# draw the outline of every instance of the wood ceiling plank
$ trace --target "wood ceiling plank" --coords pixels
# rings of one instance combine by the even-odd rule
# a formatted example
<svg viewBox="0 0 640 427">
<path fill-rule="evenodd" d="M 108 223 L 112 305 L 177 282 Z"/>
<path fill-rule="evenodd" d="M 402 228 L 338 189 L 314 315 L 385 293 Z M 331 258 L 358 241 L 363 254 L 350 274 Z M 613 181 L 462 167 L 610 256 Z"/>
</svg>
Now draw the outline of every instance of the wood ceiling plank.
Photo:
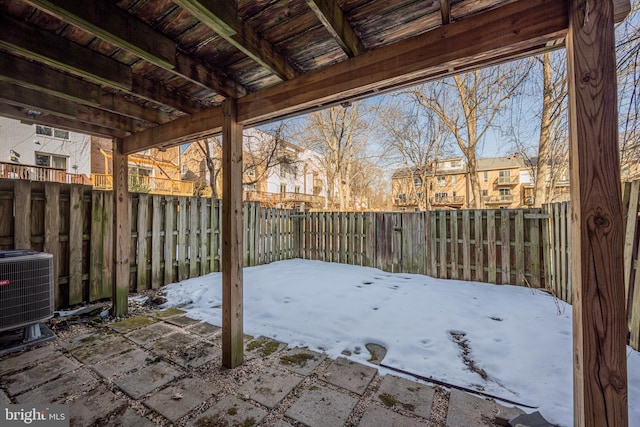
<svg viewBox="0 0 640 427">
<path fill-rule="evenodd" d="M 140 57 L 163 68 L 172 69 L 175 65 L 176 47 L 174 42 L 125 11 L 107 2 L 94 0 L 23 0 L 35 7 L 76 26 L 98 37 L 124 49 L 134 53 Z"/>
<path fill-rule="evenodd" d="M 342 10 L 335 0 L 306 0 L 309 6 L 324 26 L 349 57 L 353 57 L 361 54 L 366 51 L 361 41 L 348 21 Z"/>
<path fill-rule="evenodd" d="M 41 114 L 36 117 L 29 117 L 24 108 L 6 104 L 0 102 L 0 115 L 18 120 L 25 123 L 32 124 L 39 124 L 82 133 L 109 138 L 119 137 L 123 138 L 131 134 L 124 131 L 106 128 L 93 124 L 83 122 L 67 118 L 63 118 L 46 114 Z"/>
<path fill-rule="evenodd" d="M 180 116 L 149 106 L 141 105 L 134 102 L 128 101 L 124 98 L 113 93 L 109 93 L 103 90 L 100 95 L 98 107 L 102 109 L 130 117 L 135 118 L 153 123 L 160 124 L 166 123 L 174 120 Z"/>
<path fill-rule="evenodd" d="M 539 0 L 520 0 L 495 9 L 364 54 L 245 96 L 238 100 L 239 121 L 245 125 L 264 123 L 315 109 L 341 101 L 370 94 L 382 88 L 388 89 L 411 82 L 415 83 L 448 75 L 456 68 L 463 69 L 470 64 L 476 67 L 504 60 L 511 55 L 522 55 L 528 51 L 544 49 L 547 42 L 565 37 L 568 26 L 568 8 L 566 0 L 551 1 Z M 213 107 L 190 117 L 186 117 L 123 139 L 128 153 L 174 141 L 182 137 L 182 141 L 188 141 L 190 135 L 206 132 L 210 134 L 218 133 L 222 123 L 222 107 Z"/>
<path fill-rule="evenodd" d="M 384 87 L 399 85 L 406 80 L 418 81 L 422 78 L 437 78 L 442 71 L 434 74 L 434 69 L 457 66 L 469 62 L 483 61 L 489 63 L 497 52 L 504 56 L 506 49 L 523 49 L 522 42 L 538 45 L 542 42 L 563 38 L 568 28 L 567 0 L 552 1 L 538 0 L 521 0 L 398 42 L 304 75 L 300 77 L 248 95 L 239 99 L 239 120 L 246 125 L 275 119 L 348 98 Z"/>
<path fill-rule="evenodd" d="M 199 0 L 175 0 L 175 3 L 193 15 L 201 22 L 245 54 L 284 80 L 288 80 L 296 77 L 298 73 L 278 51 L 269 43 L 249 26 L 238 19 L 233 3 L 223 0 L 210 0 L 206 2 Z"/>
<path fill-rule="evenodd" d="M 100 1 L 92 0 L 81 1 L 69 0 L 24 0 L 35 7 L 74 25 L 89 33 L 94 35 L 159 67 L 176 73 L 194 83 L 213 90 L 226 96 L 243 96 L 247 92 L 242 86 L 226 77 L 218 75 L 193 59 L 185 55 L 178 55 L 175 42 L 165 36 L 130 14 L 114 5 Z"/>
<path fill-rule="evenodd" d="M 181 94 L 140 75 L 134 74 L 132 81 L 132 87 L 131 91 L 135 94 L 150 101 L 170 106 L 179 110 L 190 114 L 202 110 L 202 106 L 198 101 L 182 96 Z"/>
</svg>

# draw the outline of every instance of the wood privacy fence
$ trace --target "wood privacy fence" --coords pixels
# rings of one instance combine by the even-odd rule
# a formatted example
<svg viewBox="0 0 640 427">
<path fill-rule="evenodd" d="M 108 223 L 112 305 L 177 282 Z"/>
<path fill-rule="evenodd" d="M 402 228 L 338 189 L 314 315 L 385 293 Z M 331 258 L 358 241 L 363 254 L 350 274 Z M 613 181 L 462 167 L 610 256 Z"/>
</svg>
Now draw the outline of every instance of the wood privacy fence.
<svg viewBox="0 0 640 427">
<path fill-rule="evenodd" d="M 285 210 L 262 207 L 256 203 L 244 203 L 244 235 L 243 258 L 246 267 L 282 260 L 300 258 L 375 267 L 392 272 L 426 274 L 434 277 L 546 288 L 559 298 L 571 304 L 570 257 L 571 241 L 568 203 L 551 204 L 542 209 L 448 210 L 403 213 L 351 212 L 315 212 L 303 214 Z M 0 249 L 29 248 L 54 254 L 56 307 L 111 297 L 114 205 L 111 192 L 94 190 L 89 186 L 0 179 Z M 130 194 L 131 227 L 130 288 L 131 292 L 154 288 L 220 270 L 221 248 L 221 201 L 203 198 L 140 194 Z M 638 254 L 638 210 L 640 181 L 625 186 L 625 287 L 628 304 L 628 317 L 634 348 L 640 348 L 640 274 L 636 274 Z"/>
</svg>

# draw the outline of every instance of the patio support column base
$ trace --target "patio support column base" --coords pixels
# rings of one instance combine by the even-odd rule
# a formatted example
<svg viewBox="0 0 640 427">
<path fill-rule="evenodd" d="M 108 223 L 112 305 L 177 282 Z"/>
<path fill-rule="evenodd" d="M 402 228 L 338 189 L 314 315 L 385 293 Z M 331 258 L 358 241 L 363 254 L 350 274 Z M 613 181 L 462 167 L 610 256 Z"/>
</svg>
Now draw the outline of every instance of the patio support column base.
<svg viewBox="0 0 640 427">
<path fill-rule="evenodd" d="M 242 249 L 243 245 L 242 196 L 242 125 L 237 122 L 237 103 L 235 99 L 229 99 L 223 103 L 222 150 L 223 187 L 222 208 L 222 308 L 223 312 L 222 325 L 222 362 L 225 367 L 233 368 L 243 364 L 243 292 Z"/>
</svg>

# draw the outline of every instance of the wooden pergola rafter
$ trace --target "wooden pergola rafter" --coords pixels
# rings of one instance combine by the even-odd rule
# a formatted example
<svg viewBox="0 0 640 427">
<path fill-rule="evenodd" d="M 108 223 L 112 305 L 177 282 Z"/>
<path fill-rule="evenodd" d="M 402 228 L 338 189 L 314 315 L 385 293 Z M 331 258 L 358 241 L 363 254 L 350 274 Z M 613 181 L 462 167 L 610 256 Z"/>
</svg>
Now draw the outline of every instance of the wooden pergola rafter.
<svg viewBox="0 0 640 427">
<path fill-rule="evenodd" d="M 629 13 L 629 0 L 443 0 L 422 3 L 412 0 L 291 0 L 287 2 L 256 2 L 249 0 L 146 0 L 113 2 L 102 0 L 0 0 L 0 114 L 30 123 L 39 123 L 113 138 L 115 225 L 113 314 L 126 314 L 128 288 L 130 227 L 127 200 L 127 155 L 147 148 L 166 147 L 221 133 L 223 138 L 223 363 L 232 368 L 242 363 L 242 129 L 480 67 L 558 48 L 566 43 L 569 79 L 573 260 L 575 425 L 579 426 L 627 426 L 627 416 L 624 295 L 622 275 L 622 221 L 617 144 L 617 114 L 613 25 Z"/>
</svg>

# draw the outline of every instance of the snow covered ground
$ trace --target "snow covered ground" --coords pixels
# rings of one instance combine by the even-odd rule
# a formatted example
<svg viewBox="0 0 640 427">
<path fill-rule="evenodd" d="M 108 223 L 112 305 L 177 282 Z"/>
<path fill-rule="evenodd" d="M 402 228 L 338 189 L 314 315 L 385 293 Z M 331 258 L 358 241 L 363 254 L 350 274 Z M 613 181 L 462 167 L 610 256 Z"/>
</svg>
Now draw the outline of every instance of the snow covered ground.
<svg viewBox="0 0 640 427">
<path fill-rule="evenodd" d="M 388 349 L 384 364 L 450 383 L 482 390 L 488 393 L 537 407 L 548 420 L 566 426 L 572 425 L 572 338 L 571 307 L 543 292 L 519 287 L 436 279 L 420 275 L 386 273 L 378 269 L 304 260 L 290 260 L 244 269 L 244 328 L 246 334 L 268 336 L 295 346 L 303 346 L 322 351 L 335 359 L 345 350 L 352 352 L 351 359 L 365 364 L 369 356 L 364 343 L 378 343 Z M 177 306 L 187 311 L 190 317 L 221 325 L 221 273 L 213 274 L 166 286 L 167 306 Z M 629 378 L 630 426 L 640 427 L 640 354 L 627 347 Z M 471 360 L 488 375 L 485 379 L 464 364 L 460 347 L 453 338 L 454 334 L 467 340 Z"/>
</svg>

